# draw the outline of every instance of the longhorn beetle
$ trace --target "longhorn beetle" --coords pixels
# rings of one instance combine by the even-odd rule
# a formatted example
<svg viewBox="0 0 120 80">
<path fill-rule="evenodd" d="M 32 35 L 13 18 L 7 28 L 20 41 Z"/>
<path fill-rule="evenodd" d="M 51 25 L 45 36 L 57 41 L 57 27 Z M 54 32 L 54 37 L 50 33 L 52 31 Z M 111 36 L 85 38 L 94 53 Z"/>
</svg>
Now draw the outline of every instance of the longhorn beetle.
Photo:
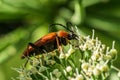
<svg viewBox="0 0 120 80">
<path fill-rule="evenodd" d="M 20 57 L 23 59 L 26 57 L 35 55 L 35 56 L 46 52 L 50 52 L 56 50 L 56 49 L 60 50 L 60 46 L 65 45 L 67 45 L 69 42 L 69 40 L 76 39 L 78 39 L 78 36 L 68 27 L 73 26 L 69 21 L 67 24 L 66 22 L 66 26 L 63 25 L 58 23 L 54 24 L 51 24 L 49 28 L 50 28 L 57 25 L 64 27 L 65 29 L 69 31 L 70 32 L 63 31 L 65 30 L 60 30 L 57 32 L 52 32 L 42 37 L 35 42 L 33 43 L 28 43 L 28 46 L 23 53 L 24 54 Z"/>
</svg>

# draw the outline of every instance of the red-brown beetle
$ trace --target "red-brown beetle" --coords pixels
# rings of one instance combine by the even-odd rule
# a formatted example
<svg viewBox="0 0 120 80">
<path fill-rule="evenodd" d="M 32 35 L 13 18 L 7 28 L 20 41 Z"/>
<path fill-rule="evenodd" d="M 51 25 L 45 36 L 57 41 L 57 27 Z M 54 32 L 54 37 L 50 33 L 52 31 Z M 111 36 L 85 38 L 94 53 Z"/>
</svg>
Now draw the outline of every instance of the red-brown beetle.
<svg viewBox="0 0 120 80">
<path fill-rule="evenodd" d="M 26 48 L 22 56 L 20 57 L 23 59 L 26 57 L 35 55 L 35 56 L 46 52 L 50 52 L 56 50 L 56 49 L 60 49 L 60 46 L 65 45 L 67 45 L 69 41 L 69 40 L 76 39 L 77 39 L 77 35 L 71 30 L 70 30 L 69 26 L 73 26 L 72 25 L 71 23 L 67 23 L 66 26 L 65 26 L 61 24 L 53 24 L 49 26 L 51 27 L 57 25 L 58 25 L 63 27 L 69 31 L 71 32 L 67 32 L 63 30 L 61 30 L 57 32 L 52 32 L 42 37 L 34 43 L 29 43 L 27 49 Z"/>
</svg>

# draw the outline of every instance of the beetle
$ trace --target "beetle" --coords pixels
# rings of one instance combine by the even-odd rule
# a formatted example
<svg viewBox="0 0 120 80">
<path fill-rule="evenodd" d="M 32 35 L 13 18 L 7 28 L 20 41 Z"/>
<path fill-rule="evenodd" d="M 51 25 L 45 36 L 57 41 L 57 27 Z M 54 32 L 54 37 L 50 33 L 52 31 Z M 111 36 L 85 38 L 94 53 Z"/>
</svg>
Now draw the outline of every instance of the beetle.
<svg viewBox="0 0 120 80">
<path fill-rule="evenodd" d="M 63 25 L 58 23 L 54 24 L 51 24 L 49 28 L 52 28 L 50 27 L 58 25 L 63 27 L 67 30 L 69 31 L 69 32 L 62 30 L 60 30 L 56 32 L 52 32 L 42 37 L 35 42 L 33 43 L 28 43 L 28 46 L 23 53 L 21 57 L 23 60 L 25 57 L 29 57 L 35 55 L 36 56 L 40 54 L 42 54 L 46 52 L 50 52 L 56 50 L 56 49 L 60 50 L 60 47 L 63 45 L 67 45 L 69 42 L 69 40 L 76 39 L 77 39 L 78 36 L 68 27 L 70 26 L 74 26 L 69 22 L 65 24 L 67 25 L 65 26 Z"/>
</svg>

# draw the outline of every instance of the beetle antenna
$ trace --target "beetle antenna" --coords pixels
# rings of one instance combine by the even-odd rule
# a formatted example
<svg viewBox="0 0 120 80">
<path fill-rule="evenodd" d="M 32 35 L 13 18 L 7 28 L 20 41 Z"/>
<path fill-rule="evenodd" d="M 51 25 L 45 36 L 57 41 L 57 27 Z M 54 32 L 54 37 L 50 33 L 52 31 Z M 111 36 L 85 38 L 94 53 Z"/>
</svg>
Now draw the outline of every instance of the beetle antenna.
<svg viewBox="0 0 120 80">
<path fill-rule="evenodd" d="M 51 29 L 53 25 L 54 26 L 58 25 L 64 27 L 65 29 L 70 31 L 71 32 L 73 31 L 68 28 L 68 26 L 69 26 L 67 22 L 65 27 L 64 25 L 58 23 L 54 23 L 50 25 L 49 28 L 49 33 Z"/>
<path fill-rule="evenodd" d="M 67 22 L 66 24 L 67 28 L 70 32 L 74 33 L 73 28 L 73 24 L 71 22 Z M 70 28 L 71 28 L 71 29 L 70 30 Z"/>
</svg>

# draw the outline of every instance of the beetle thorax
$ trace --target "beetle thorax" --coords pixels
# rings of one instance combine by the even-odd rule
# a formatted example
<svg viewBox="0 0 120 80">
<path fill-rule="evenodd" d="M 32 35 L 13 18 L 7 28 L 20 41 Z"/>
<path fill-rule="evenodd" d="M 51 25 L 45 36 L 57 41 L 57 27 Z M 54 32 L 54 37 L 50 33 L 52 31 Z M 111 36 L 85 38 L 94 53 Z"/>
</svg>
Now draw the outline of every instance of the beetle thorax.
<svg viewBox="0 0 120 80">
<path fill-rule="evenodd" d="M 68 38 L 68 34 L 70 33 L 63 31 L 65 30 L 61 30 L 57 32 L 57 36 L 61 38 Z"/>
</svg>

